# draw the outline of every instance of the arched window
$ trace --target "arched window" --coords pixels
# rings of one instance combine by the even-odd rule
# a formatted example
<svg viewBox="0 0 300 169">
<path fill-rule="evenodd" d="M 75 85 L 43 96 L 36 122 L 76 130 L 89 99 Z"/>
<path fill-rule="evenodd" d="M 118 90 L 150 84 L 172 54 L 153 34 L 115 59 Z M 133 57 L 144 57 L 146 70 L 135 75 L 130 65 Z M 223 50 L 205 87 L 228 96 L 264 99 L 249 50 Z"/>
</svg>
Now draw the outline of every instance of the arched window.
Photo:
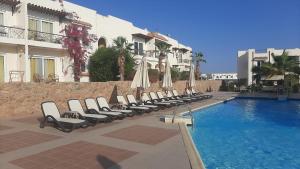
<svg viewBox="0 0 300 169">
<path fill-rule="evenodd" d="M 101 48 L 106 48 L 106 39 L 103 37 L 101 37 L 98 41 L 98 47 Z"/>
</svg>

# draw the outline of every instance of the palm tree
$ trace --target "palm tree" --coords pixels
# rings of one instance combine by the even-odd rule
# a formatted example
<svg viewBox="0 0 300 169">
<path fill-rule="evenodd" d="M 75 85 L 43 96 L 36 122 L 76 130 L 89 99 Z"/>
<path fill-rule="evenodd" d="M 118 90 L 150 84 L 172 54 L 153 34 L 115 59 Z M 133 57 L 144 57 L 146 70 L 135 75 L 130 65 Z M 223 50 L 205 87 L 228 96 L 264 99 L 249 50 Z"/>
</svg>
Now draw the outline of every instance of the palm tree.
<svg viewBox="0 0 300 169">
<path fill-rule="evenodd" d="M 196 65 L 195 74 L 197 79 L 200 79 L 200 64 L 202 63 L 206 63 L 206 58 L 205 60 L 204 56 L 202 52 L 196 52 L 196 54 L 195 52 L 193 56 L 195 63 L 196 61 Z"/>
<path fill-rule="evenodd" d="M 300 74 L 300 70 L 299 63 L 296 59 L 296 57 L 290 57 L 287 52 L 283 51 L 282 55 L 276 56 L 273 54 L 272 53 L 272 57 L 274 61 L 274 63 L 264 63 L 260 65 L 262 66 L 256 66 L 252 68 L 252 72 L 255 73 L 254 78 L 258 82 L 260 81 L 262 76 L 267 76 L 282 75 L 284 76 L 284 80 L 286 83 L 286 81 L 291 78 L 287 76 L 298 74 L 299 75 Z"/>
<path fill-rule="evenodd" d="M 124 81 L 125 73 L 125 56 L 126 52 L 128 52 L 133 49 L 132 48 L 133 44 L 129 43 L 128 42 L 126 38 L 120 36 L 113 40 L 113 46 L 118 52 L 119 53 L 118 62 L 120 76 L 120 80 L 123 81 Z"/>
<path fill-rule="evenodd" d="M 155 44 L 156 47 L 160 53 L 159 56 L 159 65 L 158 63 L 159 69 L 159 75 L 161 80 L 162 69 L 161 71 L 162 65 L 162 61 L 167 55 L 170 51 L 170 47 L 172 46 L 164 42 L 158 41 L 156 41 Z"/>
</svg>

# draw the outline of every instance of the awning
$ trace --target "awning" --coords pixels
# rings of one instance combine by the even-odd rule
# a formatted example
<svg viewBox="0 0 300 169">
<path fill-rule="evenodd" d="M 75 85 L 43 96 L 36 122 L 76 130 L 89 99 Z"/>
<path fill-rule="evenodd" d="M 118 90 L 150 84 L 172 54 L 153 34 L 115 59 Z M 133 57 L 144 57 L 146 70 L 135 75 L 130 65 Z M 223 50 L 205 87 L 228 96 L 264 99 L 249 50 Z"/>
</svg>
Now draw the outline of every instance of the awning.
<svg viewBox="0 0 300 169">
<path fill-rule="evenodd" d="M 149 32 L 147 36 L 152 37 L 150 38 L 155 38 L 159 40 L 167 42 L 169 40 L 167 39 L 161 35 L 157 34 L 159 33 L 154 32 L 150 32 L 150 34 Z"/>
<path fill-rule="evenodd" d="M 82 21 L 78 20 L 74 20 L 74 21 L 71 22 L 76 25 L 83 26 L 90 28 L 93 26 L 89 23 Z"/>
<path fill-rule="evenodd" d="M 268 60 L 268 57 L 255 57 L 254 56 L 253 61 L 263 61 Z"/>
<path fill-rule="evenodd" d="M 267 81 L 277 81 L 284 80 L 284 75 L 272 75 L 274 76 L 263 77 L 262 80 Z"/>
<path fill-rule="evenodd" d="M 20 0 L 0 0 L 0 3 L 9 4 L 7 5 L 15 6 L 19 4 L 20 2 Z"/>
<path fill-rule="evenodd" d="M 141 33 L 135 33 L 133 34 L 132 35 L 132 36 L 137 37 L 144 39 L 148 41 L 149 40 L 153 38 L 149 36 Z"/>
<path fill-rule="evenodd" d="M 57 15 L 61 17 L 63 17 L 67 15 L 67 14 L 68 13 L 63 10 L 53 9 L 46 7 L 38 5 L 32 4 L 33 3 L 28 3 L 28 9 L 39 11 L 43 13 L 44 13 L 52 15 Z"/>
<path fill-rule="evenodd" d="M 188 52 L 189 50 L 185 48 L 181 48 L 180 50 L 184 53 Z"/>
</svg>

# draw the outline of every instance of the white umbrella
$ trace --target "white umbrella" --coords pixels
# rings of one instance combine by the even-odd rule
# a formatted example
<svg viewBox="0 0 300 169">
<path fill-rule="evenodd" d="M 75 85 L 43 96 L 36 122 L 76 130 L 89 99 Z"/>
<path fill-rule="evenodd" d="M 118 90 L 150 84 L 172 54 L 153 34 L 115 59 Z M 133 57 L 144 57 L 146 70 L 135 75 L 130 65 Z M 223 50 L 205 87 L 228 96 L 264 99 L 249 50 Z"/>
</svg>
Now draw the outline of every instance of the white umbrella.
<svg viewBox="0 0 300 169">
<path fill-rule="evenodd" d="M 195 72 L 194 74 L 195 70 L 194 66 L 192 63 L 191 65 L 189 79 L 189 87 L 193 87 L 196 86 L 195 77 Z"/>
<path fill-rule="evenodd" d="M 168 60 L 169 59 L 166 59 L 166 63 L 164 76 L 163 81 L 163 87 L 165 88 L 169 88 L 173 87 L 171 75 L 171 69 L 170 64 Z"/>
<path fill-rule="evenodd" d="M 150 83 L 148 73 L 148 69 L 146 57 L 143 57 L 141 62 L 138 66 L 136 73 L 132 82 L 131 87 L 133 89 L 139 88 L 146 89 L 150 87 Z"/>
</svg>

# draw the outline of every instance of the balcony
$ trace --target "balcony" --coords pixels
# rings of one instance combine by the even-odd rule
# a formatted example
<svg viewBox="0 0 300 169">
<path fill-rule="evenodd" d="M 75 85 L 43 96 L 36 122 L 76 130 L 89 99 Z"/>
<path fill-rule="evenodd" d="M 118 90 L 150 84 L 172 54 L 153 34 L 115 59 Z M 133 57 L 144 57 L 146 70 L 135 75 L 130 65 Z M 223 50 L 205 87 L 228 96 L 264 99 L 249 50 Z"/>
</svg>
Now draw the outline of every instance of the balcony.
<svg viewBox="0 0 300 169">
<path fill-rule="evenodd" d="M 31 40 L 43 42 L 45 42 L 57 44 L 62 44 L 62 39 L 63 41 L 64 36 L 50 33 L 43 32 L 32 30 L 28 30 L 28 39 Z"/>
<path fill-rule="evenodd" d="M 13 27 L 0 25 L 0 37 L 3 37 L 17 39 L 24 39 L 24 35 L 25 29 Z"/>
</svg>

